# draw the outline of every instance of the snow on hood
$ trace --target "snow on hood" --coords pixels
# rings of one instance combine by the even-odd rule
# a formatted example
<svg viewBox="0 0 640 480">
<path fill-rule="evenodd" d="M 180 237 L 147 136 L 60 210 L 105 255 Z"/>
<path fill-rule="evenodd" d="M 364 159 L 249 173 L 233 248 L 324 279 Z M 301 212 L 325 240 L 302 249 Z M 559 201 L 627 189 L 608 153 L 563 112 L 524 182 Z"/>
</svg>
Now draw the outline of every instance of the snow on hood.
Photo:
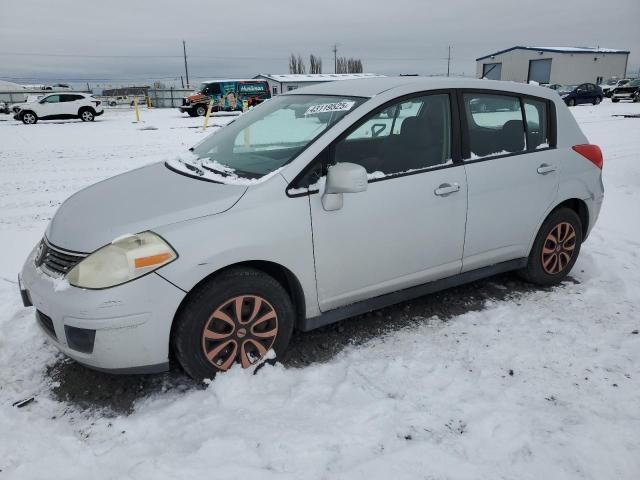
<svg viewBox="0 0 640 480">
<path fill-rule="evenodd" d="M 175 158 L 166 162 L 169 167 L 177 171 L 192 176 L 196 176 L 203 179 L 225 184 L 230 185 L 239 185 L 248 186 L 262 183 L 280 172 L 282 167 L 271 172 L 259 178 L 249 178 L 241 177 L 236 174 L 234 169 L 208 158 L 200 158 L 192 152 L 187 152 L 181 154 Z"/>
<path fill-rule="evenodd" d="M 47 228 L 46 235 L 51 244 L 73 251 L 91 252 L 118 237 L 130 233 L 135 233 L 186 220 L 221 213 L 231 208 L 246 192 L 247 186 L 200 181 L 172 171 L 162 163 L 156 163 L 108 179 L 77 192 L 61 205 Z"/>
</svg>

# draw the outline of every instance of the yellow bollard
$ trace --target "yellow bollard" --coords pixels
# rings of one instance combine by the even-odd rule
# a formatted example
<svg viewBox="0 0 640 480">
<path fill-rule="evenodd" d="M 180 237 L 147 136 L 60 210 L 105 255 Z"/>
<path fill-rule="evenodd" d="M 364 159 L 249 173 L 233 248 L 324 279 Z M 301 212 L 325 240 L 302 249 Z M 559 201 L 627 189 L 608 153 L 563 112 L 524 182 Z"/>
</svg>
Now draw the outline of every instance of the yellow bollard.
<svg viewBox="0 0 640 480">
<path fill-rule="evenodd" d="M 207 129 L 208 125 L 209 117 L 210 117 L 212 108 L 214 101 L 215 100 L 211 99 L 208 106 L 207 111 L 205 115 L 203 129 L 203 131 Z"/>
<path fill-rule="evenodd" d="M 146 98 L 147 107 L 150 108 L 152 107 L 152 105 L 151 101 L 150 96 L 146 96 L 145 98 Z"/>
<path fill-rule="evenodd" d="M 137 99 L 137 97 L 134 97 L 134 107 L 136 118 L 136 122 L 134 123 L 139 123 L 140 121 L 140 114 Z"/>
<path fill-rule="evenodd" d="M 243 132 L 244 146 L 248 148 L 251 146 L 250 135 L 250 127 L 246 127 Z"/>
</svg>

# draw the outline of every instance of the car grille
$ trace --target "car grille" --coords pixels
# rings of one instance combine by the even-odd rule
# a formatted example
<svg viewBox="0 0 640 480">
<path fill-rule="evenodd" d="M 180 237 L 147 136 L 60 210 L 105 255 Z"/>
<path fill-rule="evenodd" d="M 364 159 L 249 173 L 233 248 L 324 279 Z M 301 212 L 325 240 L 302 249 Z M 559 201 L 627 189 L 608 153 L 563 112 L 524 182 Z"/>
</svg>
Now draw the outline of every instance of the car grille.
<svg viewBox="0 0 640 480">
<path fill-rule="evenodd" d="M 44 330 L 48 333 L 55 339 L 57 339 L 52 319 L 38 310 L 36 312 L 36 317 L 38 322 Z"/>
<path fill-rule="evenodd" d="M 36 256 L 35 262 L 37 266 L 41 267 L 45 272 L 56 276 L 64 276 L 83 259 L 88 255 L 76 252 L 70 252 L 51 245 L 44 238 L 41 243 L 40 250 Z"/>
</svg>

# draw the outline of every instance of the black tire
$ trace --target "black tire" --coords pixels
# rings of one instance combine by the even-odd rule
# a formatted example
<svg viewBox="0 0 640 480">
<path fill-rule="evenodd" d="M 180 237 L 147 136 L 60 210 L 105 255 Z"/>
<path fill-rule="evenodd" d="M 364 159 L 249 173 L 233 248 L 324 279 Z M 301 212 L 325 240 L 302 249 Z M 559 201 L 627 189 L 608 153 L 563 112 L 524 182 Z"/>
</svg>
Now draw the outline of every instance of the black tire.
<svg viewBox="0 0 640 480">
<path fill-rule="evenodd" d="M 602 99 L 601 97 L 596 97 L 593 102 L 594 105 L 597 105 L 601 103 Z"/>
<path fill-rule="evenodd" d="M 633 102 L 636 103 L 640 102 L 640 93 L 636 93 L 633 98 Z"/>
<path fill-rule="evenodd" d="M 618 103 L 620 100 L 616 98 L 612 98 L 612 102 L 614 103 Z"/>
<path fill-rule="evenodd" d="M 197 117 L 198 115 L 198 114 L 195 110 L 191 109 L 192 110 L 188 110 L 187 112 L 190 117 Z"/>
<path fill-rule="evenodd" d="M 295 320 L 295 311 L 289 296 L 281 284 L 271 276 L 253 268 L 234 268 L 216 276 L 195 289 L 177 315 L 173 327 L 171 341 L 173 352 L 178 361 L 188 375 L 197 380 L 212 378 L 218 373 L 225 371 L 232 365 L 239 362 L 246 366 L 251 366 L 259 361 L 260 355 L 256 345 L 260 344 L 264 353 L 272 348 L 278 356 L 285 350 L 291 337 Z M 240 299 L 240 322 L 236 313 L 236 299 Z M 209 361 L 205 351 L 214 356 Z M 204 336 L 208 335 L 217 335 L 216 339 Z M 275 318 L 267 318 L 274 313 Z M 219 358 L 215 352 L 220 351 Z"/>
<path fill-rule="evenodd" d="M 570 99 L 567 101 L 567 105 L 571 107 L 576 105 L 576 100 L 574 99 Z"/>
<path fill-rule="evenodd" d="M 207 107 L 202 105 L 199 105 L 195 108 L 196 116 L 202 116 L 206 115 L 207 109 Z"/>
<path fill-rule="evenodd" d="M 112 107 L 114 107 L 118 104 L 114 101 L 112 101 L 108 104 Z"/>
<path fill-rule="evenodd" d="M 23 123 L 29 125 L 36 124 L 38 120 L 38 116 L 34 112 L 30 111 L 23 111 L 20 116 L 21 119 Z"/>
<path fill-rule="evenodd" d="M 95 113 L 92 109 L 88 108 L 84 108 L 79 111 L 79 115 L 80 119 L 84 122 L 93 122 L 95 119 Z"/>
<path fill-rule="evenodd" d="M 578 258 L 583 238 L 583 227 L 577 212 L 568 208 L 559 208 L 551 213 L 543 223 L 536 238 L 529 256 L 527 266 L 517 273 L 526 281 L 543 286 L 553 285 L 562 281 L 570 271 Z M 553 237 L 558 238 L 559 242 L 554 242 Z"/>
</svg>

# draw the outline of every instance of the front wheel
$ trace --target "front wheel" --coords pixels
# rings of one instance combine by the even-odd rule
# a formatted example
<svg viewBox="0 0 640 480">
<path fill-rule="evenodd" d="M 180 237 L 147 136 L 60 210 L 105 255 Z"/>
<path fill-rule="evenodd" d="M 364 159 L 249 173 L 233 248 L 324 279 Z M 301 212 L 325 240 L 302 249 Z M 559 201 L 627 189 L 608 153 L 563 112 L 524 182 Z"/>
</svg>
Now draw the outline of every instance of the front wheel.
<svg viewBox="0 0 640 480">
<path fill-rule="evenodd" d="M 27 111 L 28 112 L 23 112 L 21 116 L 21 119 L 23 123 L 29 125 L 37 123 L 38 119 L 37 115 L 33 112 Z"/>
<path fill-rule="evenodd" d="M 612 98 L 612 102 L 614 103 L 618 103 L 620 100 L 617 98 Z"/>
<path fill-rule="evenodd" d="M 172 347 L 177 359 L 187 374 L 196 379 L 211 378 L 238 363 L 244 368 L 252 366 L 265 357 L 271 348 L 279 355 L 286 349 L 292 333 L 295 316 L 291 299 L 281 284 L 272 277 L 260 271 L 249 268 L 240 268 L 226 271 L 200 286 L 194 291 L 176 318 L 172 334 Z"/>
<path fill-rule="evenodd" d="M 541 227 L 536 238 L 525 268 L 518 272 L 525 280 L 538 285 L 553 285 L 562 281 L 567 275 L 575 263 L 579 254 L 583 237 L 582 230 L 583 226 L 579 217 L 576 212 L 568 208 L 560 208 L 550 214 Z"/>
<path fill-rule="evenodd" d="M 206 114 L 207 110 L 208 109 L 204 106 L 200 105 L 196 107 L 196 112 L 197 116 L 203 116 Z"/>
<path fill-rule="evenodd" d="M 80 112 L 80 117 L 83 122 L 87 122 L 94 121 L 95 117 L 94 113 L 90 110 L 87 109 Z"/>
</svg>

